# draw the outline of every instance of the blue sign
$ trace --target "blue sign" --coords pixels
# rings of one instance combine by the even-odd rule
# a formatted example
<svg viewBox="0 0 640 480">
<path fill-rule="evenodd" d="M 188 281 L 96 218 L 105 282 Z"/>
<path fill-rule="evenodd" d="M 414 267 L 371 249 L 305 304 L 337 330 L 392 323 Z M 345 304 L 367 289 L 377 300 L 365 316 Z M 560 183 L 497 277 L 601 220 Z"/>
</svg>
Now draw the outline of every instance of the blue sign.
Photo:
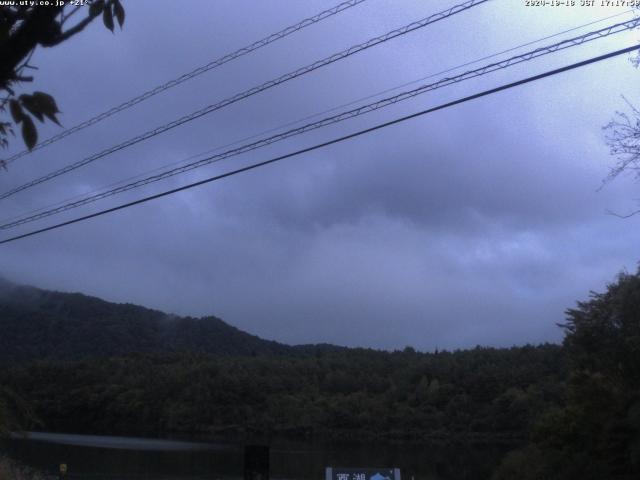
<svg viewBox="0 0 640 480">
<path fill-rule="evenodd" d="M 396 468 L 352 468 L 326 467 L 325 480 L 401 480 L 400 475 L 400 469 Z"/>
</svg>

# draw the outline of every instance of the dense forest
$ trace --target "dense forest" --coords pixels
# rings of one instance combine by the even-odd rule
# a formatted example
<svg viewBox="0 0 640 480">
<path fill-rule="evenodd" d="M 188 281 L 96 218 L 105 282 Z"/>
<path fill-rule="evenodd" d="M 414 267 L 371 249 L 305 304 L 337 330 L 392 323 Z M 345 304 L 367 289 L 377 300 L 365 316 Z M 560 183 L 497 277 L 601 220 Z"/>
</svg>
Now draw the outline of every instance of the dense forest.
<svg viewBox="0 0 640 480">
<path fill-rule="evenodd" d="M 522 480 L 555 479 L 611 479 L 630 480 L 640 478 L 640 270 L 634 275 L 623 273 L 602 293 L 592 293 L 589 301 L 579 302 L 576 308 L 567 311 L 567 320 L 562 326 L 566 333 L 563 346 L 567 357 L 567 374 L 564 403 L 546 411 L 532 426 L 529 445 L 510 454 L 504 461 L 496 475 L 497 480 L 518 478 Z"/>
<path fill-rule="evenodd" d="M 106 357 L 136 353 L 198 352 L 202 353 L 229 354 L 285 353 L 292 351 L 291 347 L 271 341 L 267 341 L 236 329 L 216 317 L 194 318 L 176 316 L 130 304 L 117 304 L 77 293 L 63 293 L 16 285 L 0 279 L 0 362 L 16 362 L 49 358 L 60 360 L 80 359 L 87 357 Z"/>
<path fill-rule="evenodd" d="M 249 335 L 212 316 L 203 319 L 183 318 L 133 305 L 116 304 L 83 295 L 51 292 L 4 282 L 0 291 L 0 361 L 5 364 L 0 380 L 7 390 L 29 401 L 42 429 L 73 432 L 163 435 L 174 433 L 256 435 L 286 434 L 300 436 L 379 437 L 435 439 L 459 436 L 509 441 L 524 439 L 536 414 L 562 401 L 564 373 L 564 356 L 560 347 L 552 345 L 506 349 L 477 348 L 469 351 L 419 353 L 410 348 L 395 352 L 343 348 L 326 345 L 292 347 Z"/>
<path fill-rule="evenodd" d="M 39 362 L 7 369 L 1 375 L 2 382 L 22 393 L 34 403 L 36 416 L 51 430 L 74 432 L 164 435 L 170 433 L 196 433 L 322 435 L 354 437 L 444 438 L 453 435 L 475 436 L 509 440 L 523 439 L 537 413 L 562 401 L 563 356 L 559 347 L 549 345 L 504 350 L 480 349 L 452 353 L 422 354 L 409 350 L 392 353 L 364 350 L 352 350 L 293 356 L 247 356 L 217 357 L 189 354 L 166 356 L 137 355 L 77 362 Z"/>
<path fill-rule="evenodd" d="M 409 347 L 393 352 L 323 346 L 291 347 L 261 340 L 231 327 L 218 319 L 181 319 L 131 305 L 116 305 L 89 297 L 48 292 L 22 287 L 4 286 L 15 293 L 4 297 L 1 306 L 4 343 L 21 361 L 6 355 L 0 374 L 0 386 L 15 399 L 23 399 L 27 406 L 13 415 L 29 428 L 82 433 L 165 435 L 179 434 L 249 438 L 278 436 L 386 439 L 445 442 L 457 440 L 491 443 L 499 442 L 514 448 L 495 472 L 495 479 L 637 478 L 640 471 L 640 274 L 621 274 L 605 293 L 595 295 L 566 312 L 564 345 L 523 346 L 506 349 L 480 348 L 450 352 L 420 353 Z M 67 340 L 56 359 L 56 341 Z"/>
</svg>

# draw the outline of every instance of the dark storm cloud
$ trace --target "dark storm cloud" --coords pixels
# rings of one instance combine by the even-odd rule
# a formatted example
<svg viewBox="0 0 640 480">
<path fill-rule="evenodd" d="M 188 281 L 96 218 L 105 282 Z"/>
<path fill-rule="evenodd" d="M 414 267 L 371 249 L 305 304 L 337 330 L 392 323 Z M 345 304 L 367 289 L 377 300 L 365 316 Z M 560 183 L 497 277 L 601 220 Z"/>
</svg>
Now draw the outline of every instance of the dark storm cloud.
<svg viewBox="0 0 640 480">
<path fill-rule="evenodd" d="M 622 211 L 632 206 L 638 185 L 623 180 L 595 193 L 611 162 L 599 127 L 605 124 L 639 74 L 623 58 L 610 63 L 464 105 L 256 171 L 65 229 L 3 247 L 0 258 L 5 276 L 47 288 L 78 291 L 190 315 L 214 314 L 252 333 L 292 343 L 323 342 L 390 348 L 454 348 L 482 344 L 497 345 L 558 340 L 563 311 L 592 289 L 600 289 L 622 268 L 635 269 L 638 239 L 637 218 L 624 222 L 604 214 L 606 208 Z M 73 196 L 455 65 L 616 12 L 610 10 L 551 15 L 538 10 L 525 10 L 514 3 L 496 1 L 428 29 L 376 48 L 126 150 L 5 202 L 7 216 Z M 96 24 L 77 41 L 37 55 L 39 88 L 56 94 L 67 127 L 209 60 L 327 7 L 327 2 L 281 2 L 190 2 L 187 10 L 181 2 L 129 2 L 126 29 L 113 36 Z M 451 2 L 373 1 L 192 81 L 16 164 L 0 181 L 3 190 L 297 67 L 443 8 Z M 440 91 L 411 102 L 262 150 L 125 195 L 119 202 L 299 148 L 516 78 L 622 46 L 618 39 Z M 113 199 L 62 218 L 116 204 Z M 58 131 L 45 125 L 42 136 Z"/>
</svg>

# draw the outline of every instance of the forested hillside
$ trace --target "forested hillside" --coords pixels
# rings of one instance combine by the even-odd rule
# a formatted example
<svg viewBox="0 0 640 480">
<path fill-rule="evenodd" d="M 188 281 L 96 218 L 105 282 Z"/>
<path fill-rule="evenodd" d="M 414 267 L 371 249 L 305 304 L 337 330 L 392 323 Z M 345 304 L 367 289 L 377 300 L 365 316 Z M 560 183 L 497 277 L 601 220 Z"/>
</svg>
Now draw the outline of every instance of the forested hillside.
<svg viewBox="0 0 640 480">
<path fill-rule="evenodd" d="M 198 319 L 178 317 L 134 305 L 116 304 L 79 294 L 52 292 L 5 283 L 0 288 L 0 360 L 5 363 L 0 382 L 28 401 L 44 429 L 75 432 L 136 434 L 207 433 L 316 435 L 338 437 L 395 437 L 420 439 L 459 436 L 510 440 L 524 439 L 533 420 L 544 408 L 562 401 L 564 365 L 561 347 L 551 345 L 505 349 L 478 348 L 470 351 L 420 353 L 408 348 L 399 353 L 325 346 L 286 346 L 244 333 L 214 317 Z"/>
<path fill-rule="evenodd" d="M 87 357 L 106 357 L 131 353 L 195 352 L 217 354 L 248 355 L 262 353 L 287 353 L 291 348 L 276 342 L 267 341 L 234 328 L 216 317 L 194 318 L 176 316 L 130 304 L 117 304 L 77 293 L 62 293 L 15 285 L 0 279 L 0 362 L 8 362 L 47 358 L 64 359 L 79 359 Z"/>
<path fill-rule="evenodd" d="M 640 463 L 640 274 L 624 274 L 601 293 L 567 311 L 564 344 L 515 347 L 507 349 L 479 348 L 450 352 L 420 353 L 409 347 L 393 352 L 323 346 L 291 347 L 263 340 L 240 331 L 215 318 L 181 319 L 132 305 L 115 305 L 87 296 L 53 293 L 24 287 L 4 286 L 1 307 L 3 367 L 0 371 L 0 388 L 26 412 L 23 425 L 45 430 L 85 433 L 165 435 L 180 434 L 251 438 L 278 435 L 359 439 L 407 439 L 425 441 L 460 439 L 525 447 L 507 456 L 496 474 L 495 479 L 637 478 Z M 13 413 L 8 403 L 0 403 L 0 413 Z"/>
<path fill-rule="evenodd" d="M 602 293 L 593 293 L 588 301 L 579 302 L 576 308 L 567 311 L 567 320 L 562 326 L 566 332 L 563 348 L 567 358 L 567 375 L 565 400 L 562 404 L 550 409 L 532 426 L 530 445 L 508 456 L 495 476 L 497 480 L 579 479 L 584 480 L 635 480 L 640 478 L 640 269 L 636 274 L 623 273 Z"/>
<path fill-rule="evenodd" d="M 385 437 L 423 439 L 442 439 L 454 436 L 503 441 L 525 440 L 531 422 L 545 409 L 562 401 L 563 353 L 557 345 L 503 349 L 479 349 L 433 354 L 416 353 L 411 349 L 393 353 L 358 349 L 291 356 L 217 357 L 187 354 L 164 356 L 141 355 L 77 362 L 39 362 L 25 366 L 16 366 L 0 374 L 0 380 L 31 400 L 44 429 L 71 432 L 163 435 L 170 433 L 230 433 L 242 435 L 286 434 L 300 436 L 323 436 L 357 438 Z"/>
</svg>

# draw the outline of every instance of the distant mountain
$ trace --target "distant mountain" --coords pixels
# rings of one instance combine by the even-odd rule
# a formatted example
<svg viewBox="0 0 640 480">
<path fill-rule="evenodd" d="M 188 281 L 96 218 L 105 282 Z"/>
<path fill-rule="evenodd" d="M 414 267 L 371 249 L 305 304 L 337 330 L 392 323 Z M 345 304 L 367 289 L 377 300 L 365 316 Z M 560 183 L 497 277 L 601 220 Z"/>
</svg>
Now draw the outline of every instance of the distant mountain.
<svg viewBox="0 0 640 480">
<path fill-rule="evenodd" d="M 187 352 L 232 355 L 283 354 L 317 347 L 292 347 L 273 341 L 268 341 L 242 331 L 213 316 L 201 318 L 181 317 L 131 304 L 118 304 L 77 293 L 64 293 L 17 285 L 0 278 L 0 362 L 50 358 L 61 359 L 78 359 L 86 357 L 105 357 L 134 353 L 168 353 Z"/>
<path fill-rule="evenodd" d="M 0 392 L 9 390 L 27 406 L 12 414 L 27 425 L 35 417 L 39 428 L 51 431 L 117 435 L 205 435 L 215 440 L 274 438 L 284 436 L 377 441 L 386 439 L 425 440 L 451 446 L 450 439 L 518 446 L 543 412 L 561 407 L 565 398 L 566 364 L 564 349 L 556 345 L 525 346 L 506 349 L 480 348 L 450 352 L 420 353 L 411 348 L 392 352 L 318 345 L 292 347 L 251 336 L 215 318 L 182 318 L 130 304 L 116 304 L 83 295 L 53 292 L 3 282 L 0 286 Z M 444 474 L 448 479 L 468 476 L 467 463 L 461 473 Z"/>
</svg>

